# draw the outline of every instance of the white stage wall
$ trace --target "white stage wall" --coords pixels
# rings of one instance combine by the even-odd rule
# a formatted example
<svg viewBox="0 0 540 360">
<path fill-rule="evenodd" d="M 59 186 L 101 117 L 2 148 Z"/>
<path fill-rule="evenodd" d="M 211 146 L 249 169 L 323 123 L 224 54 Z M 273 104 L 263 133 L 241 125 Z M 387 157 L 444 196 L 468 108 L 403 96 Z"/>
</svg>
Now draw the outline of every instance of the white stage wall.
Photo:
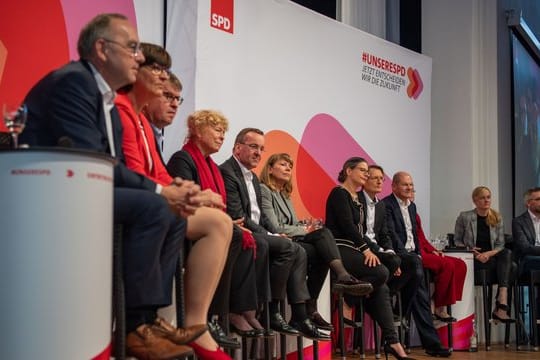
<svg viewBox="0 0 540 360">
<path fill-rule="evenodd" d="M 242 127 L 253 126 L 272 133 L 267 142 L 272 151 L 294 152 L 303 149 L 314 161 L 301 174 L 312 172 L 313 178 L 321 176 L 333 182 L 344 160 L 351 156 L 366 156 L 383 167 L 390 176 L 397 170 L 408 170 L 413 176 L 417 192 L 417 202 L 424 224 L 429 224 L 430 120 L 431 59 L 318 14 L 289 1 L 279 0 L 230 0 L 234 11 L 214 11 L 214 20 L 222 16 L 232 23 L 232 33 L 211 26 L 213 1 L 180 0 L 172 2 L 169 8 L 167 47 L 173 58 L 173 70 L 182 77 L 186 102 L 172 127 L 166 134 L 165 159 L 179 148 L 185 136 L 185 117 L 192 109 L 213 108 L 221 111 L 230 119 L 231 126 L 222 150 L 214 156 L 218 163 L 229 157 L 235 135 Z M 299 184 L 303 205 L 296 198 L 295 205 L 302 207 L 308 202 L 307 213 L 319 216 L 322 207 L 313 205 L 313 196 L 323 205 L 329 190 L 327 181 L 325 188 L 310 192 L 306 183 Z M 413 94 L 411 80 L 407 73 L 415 69 L 421 80 L 423 87 Z M 374 57 L 379 58 L 378 66 L 367 62 Z M 390 181 L 385 184 L 385 192 L 389 191 Z M 229 1 L 219 1 L 222 6 Z"/>
</svg>

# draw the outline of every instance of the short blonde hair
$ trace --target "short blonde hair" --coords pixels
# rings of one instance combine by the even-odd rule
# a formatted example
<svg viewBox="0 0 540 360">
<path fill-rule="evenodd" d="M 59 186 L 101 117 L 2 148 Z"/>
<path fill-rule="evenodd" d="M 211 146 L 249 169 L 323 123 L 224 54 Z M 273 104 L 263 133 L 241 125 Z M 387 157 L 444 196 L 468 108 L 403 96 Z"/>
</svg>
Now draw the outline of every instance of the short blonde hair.
<svg viewBox="0 0 540 360">
<path fill-rule="evenodd" d="M 221 112 L 213 110 L 199 110 L 190 114 L 187 119 L 187 123 L 188 131 L 187 140 L 191 139 L 194 135 L 196 131 L 208 126 L 216 127 L 219 126 L 223 127 L 224 132 L 228 130 L 228 120 Z"/>
</svg>

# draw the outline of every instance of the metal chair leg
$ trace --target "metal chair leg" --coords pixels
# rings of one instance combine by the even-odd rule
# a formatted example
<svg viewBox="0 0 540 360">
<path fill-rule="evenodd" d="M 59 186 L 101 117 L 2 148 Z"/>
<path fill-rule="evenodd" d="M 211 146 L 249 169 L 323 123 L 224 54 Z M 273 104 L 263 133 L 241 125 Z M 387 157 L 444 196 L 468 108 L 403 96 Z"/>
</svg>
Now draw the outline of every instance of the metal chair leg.
<svg viewBox="0 0 540 360">
<path fill-rule="evenodd" d="M 125 302 L 125 297 L 123 277 L 123 262 L 122 249 L 123 245 L 122 240 L 123 226 L 115 223 L 113 233 L 113 305 L 114 325 L 115 329 L 114 334 L 114 351 L 115 359 L 120 360 L 124 360 L 126 357 L 126 325 Z"/>
<path fill-rule="evenodd" d="M 343 295 L 340 291 L 338 294 L 338 306 L 339 336 L 339 340 L 341 355 L 341 359 L 346 359 L 346 353 L 344 335 L 344 320 L 343 307 L 344 303 L 343 299 Z"/>
<path fill-rule="evenodd" d="M 540 271 L 531 271 L 531 280 L 529 284 L 529 309 L 531 313 L 531 320 L 532 330 L 531 335 L 532 333 L 533 347 L 534 351 L 538 351 L 538 317 L 536 305 L 536 288 L 540 283 Z M 538 282 L 536 277 L 539 277 Z"/>
</svg>

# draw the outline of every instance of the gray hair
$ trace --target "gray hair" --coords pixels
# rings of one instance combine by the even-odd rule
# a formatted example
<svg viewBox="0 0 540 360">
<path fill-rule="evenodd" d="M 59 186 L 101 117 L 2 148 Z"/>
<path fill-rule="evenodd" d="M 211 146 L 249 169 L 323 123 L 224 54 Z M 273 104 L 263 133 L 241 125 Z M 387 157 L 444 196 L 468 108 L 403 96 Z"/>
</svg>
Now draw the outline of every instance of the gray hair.
<svg viewBox="0 0 540 360">
<path fill-rule="evenodd" d="M 89 59 L 91 56 L 93 51 L 93 47 L 96 41 L 100 38 L 106 37 L 108 35 L 110 24 L 112 19 L 127 20 L 127 16 L 117 13 L 106 13 L 95 16 L 80 32 L 77 47 L 78 52 L 81 59 Z"/>
</svg>

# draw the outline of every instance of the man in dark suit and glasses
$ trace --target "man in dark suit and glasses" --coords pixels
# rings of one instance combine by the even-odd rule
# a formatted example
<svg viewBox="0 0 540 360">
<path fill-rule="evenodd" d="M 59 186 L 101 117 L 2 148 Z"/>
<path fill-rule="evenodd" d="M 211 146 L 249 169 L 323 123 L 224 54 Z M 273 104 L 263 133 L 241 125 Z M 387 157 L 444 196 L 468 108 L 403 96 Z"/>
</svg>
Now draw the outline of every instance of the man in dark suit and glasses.
<svg viewBox="0 0 540 360">
<path fill-rule="evenodd" d="M 513 219 L 512 224 L 512 230 L 513 240 L 515 245 L 514 250 L 519 261 L 519 275 L 528 273 L 531 270 L 540 270 L 540 187 L 535 187 L 526 191 L 524 198 L 527 210 L 519 216 Z"/>
<path fill-rule="evenodd" d="M 157 319 L 157 309 L 171 303 L 173 279 L 181 246 L 188 229 L 186 220 L 178 216 L 192 214 L 200 207 L 199 188 L 191 182 L 175 179 L 171 185 L 160 186 L 148 178 L 130 170 L 125 166 L 122 151 L 122 126 L 113 101 L 119 88 L 133 83 L 144 60 L 136 30 L 123 14 L 103 14 L 95 17 L 81 31 L 78 42 L 78 50 L 81 60 L 70 63 L 48 74 L 31 89 L 25 100 L 28 107 L 28 120 L 26 129 L 20 140 L 32 146 L 55 146 L 69 143 L 72 147 L 110 154 L 118 160 L 114 168 L 114 221 L 124 225 L 123 248 L 123 263 L 126 303 L 127 353 L 138 358 L 169 359 L 191 353 L 191 349 L 184 345 L 199 337 L 206 330 L 205 319 L 199 324 L 186 329 L 175 329 Z M 232 228 L 230 219 L 225 219 L 221 228 L 227 234 L 227 224 Z"/>
</svg>

